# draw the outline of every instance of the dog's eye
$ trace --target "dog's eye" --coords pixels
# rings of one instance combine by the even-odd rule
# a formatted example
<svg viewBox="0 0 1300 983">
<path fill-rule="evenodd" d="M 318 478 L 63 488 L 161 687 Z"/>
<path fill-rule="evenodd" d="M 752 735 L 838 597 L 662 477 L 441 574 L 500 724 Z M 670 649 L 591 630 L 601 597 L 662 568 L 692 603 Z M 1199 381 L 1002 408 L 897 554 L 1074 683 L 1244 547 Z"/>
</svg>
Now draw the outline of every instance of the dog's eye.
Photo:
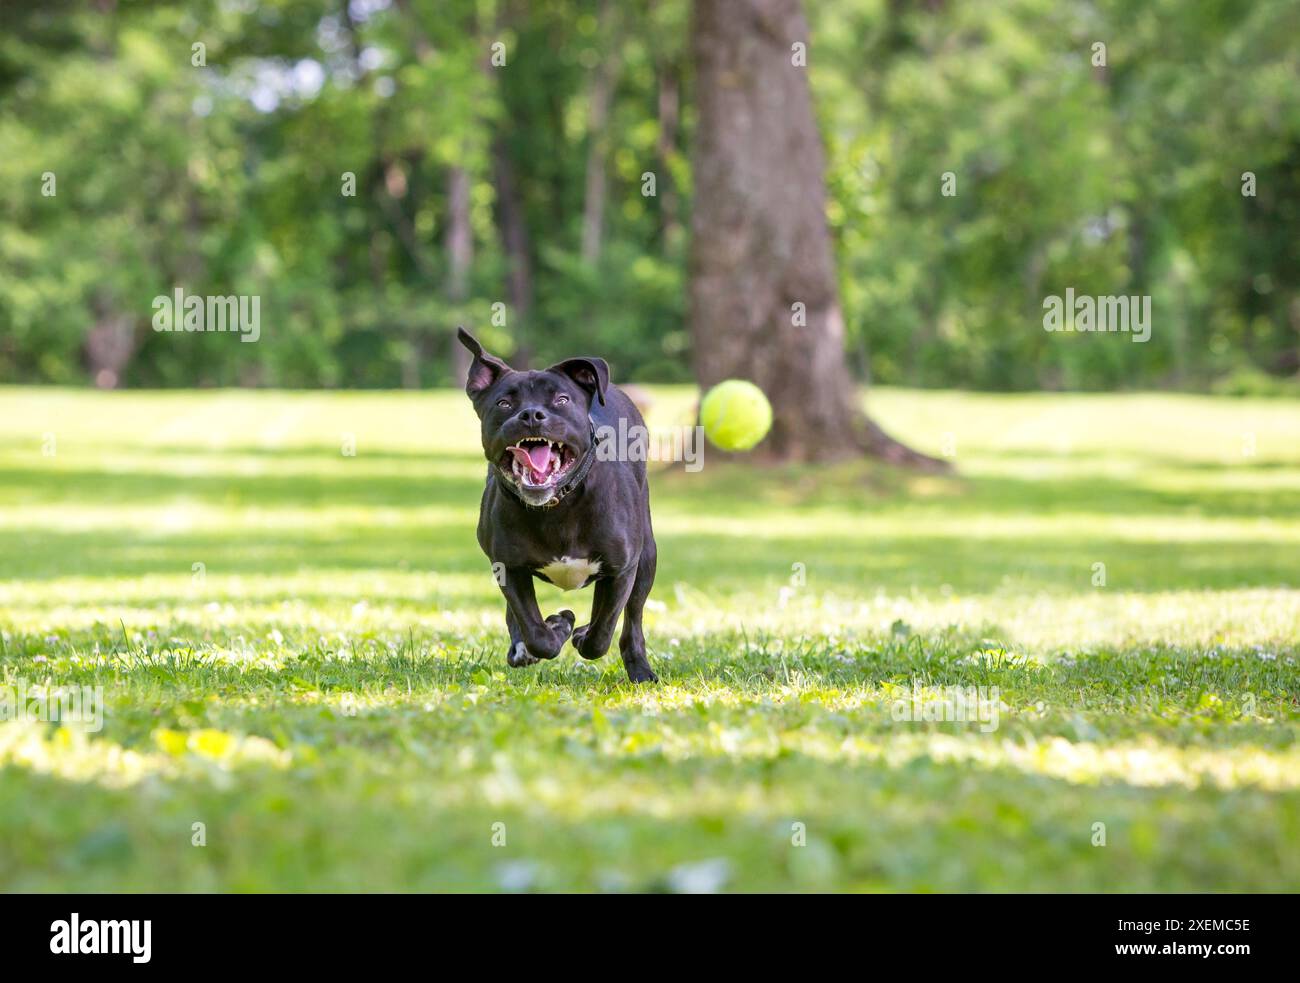
<svg viewBox="0 0 1300 983">
<path fill-rule="evenodd" d="M 567 403 L 570 401 L 568 396 L 564 394 L 558 394 L 555 400 L 555 405 L 562 405 Z"/>
<path fill-rule="evenodd" d="M 507 398 L 502 398 L 497 401 L 497 405 L 502 408 L 510 408 L 512 404 L 511 400 Z"/>
</svg>

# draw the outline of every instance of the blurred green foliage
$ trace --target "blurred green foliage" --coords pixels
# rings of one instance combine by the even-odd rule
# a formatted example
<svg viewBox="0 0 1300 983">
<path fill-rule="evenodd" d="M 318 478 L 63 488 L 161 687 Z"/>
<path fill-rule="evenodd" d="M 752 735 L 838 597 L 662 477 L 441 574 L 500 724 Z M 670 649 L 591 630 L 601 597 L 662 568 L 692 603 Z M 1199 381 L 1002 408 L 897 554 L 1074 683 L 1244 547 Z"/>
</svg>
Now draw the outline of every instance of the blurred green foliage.
<svg viewBox="0 0 1300 983">
<path fill-rule="evenodd" d="M 684 294 L 690 209 L 691 84 L 686 0 L 494 2 L 490 0 L 188 0 L 176 3 L 53 0 L 4 8 L 0 60 L 0 381 L 82 382 L 105 359 L 93 352 L 125 339 L 116 381 L 131 385 L 419 386 L 453 381 L 451 332 L 457 322 L 474 323 L 493 346 L 534 362 L 585 349 L 609 355 L 620 378 L 671 381 L 690 377 Z M 1297 75 L 1300 6 L 1283 0 L 1254 3 L 1007 0 L 911 5 L 883 0 L 826 0 L 810 5 L 809 71 L 829 153 L 829 216 L 835 233 L 851 360 L 875 381 L 996 388 L 1203 387 L 1225 377 L 1292 377 L 1300 366 L 1300 80 Z M 1155 316 L 1151 342 L 1043 332 L 1042 299 L 1070 287 L 1087 294 L 1151 294 Z M 181 286 L 189 293 L 261 296 L 262 341 L 243 346 L 230 336 L 157 334 L 150 329 L 151 299 Z M 466 172 L 471 259 L 458 289 L 448 247 L 451 170 Z M 599 250 L 583 255 L 592 138 L 607 188 Z M 514 189 L 523 244 L 507 248 L 502 166 Z M 604 120 L 592 105 L 602 67 L 613 78 Z M 1254 174 L 1256 196 L 1242 195 L 1243 173 Z M 944 172 L 954 175 L 956 196 L 941 194 Z M 344 174 L 355 174 L 356 196 L 343 195 Z M 646 173 L 656 175 L 656 195 L 642 194 Z"/>
</svg>

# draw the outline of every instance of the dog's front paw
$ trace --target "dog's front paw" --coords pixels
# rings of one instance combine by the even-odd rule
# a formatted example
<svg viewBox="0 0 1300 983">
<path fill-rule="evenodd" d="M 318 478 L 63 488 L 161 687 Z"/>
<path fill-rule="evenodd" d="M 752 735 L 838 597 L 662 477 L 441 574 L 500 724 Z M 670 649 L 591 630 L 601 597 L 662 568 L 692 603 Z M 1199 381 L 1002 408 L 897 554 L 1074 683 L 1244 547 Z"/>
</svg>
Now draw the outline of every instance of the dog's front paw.
<svg viewBox="0 0 1300 983">
<path fill-rule="evenodd" d="M 522 640 L 514 644 L 507 656 L 507 662 L 509 666 L 517 668 L 531 665 L 536 663 L 540 660 L 530 654 Z"/>
<path fill-rule="evenodd" d="M 593 660 L 602 658 L 609 650 L 610 640 L 599 635 L 591 635 L 592 624 L 588 624 L 575 630 L 571 640 L 574 647 L 584 659 Z"/>
<path fill-rule="evenodd" d="M 586 659 L 599 659 L 611 648 L 607 641 L 603 646 L 599 645 L 591 635 L 591 624 L 585 624 L 580 628 L 573 629 L 573 637 L 568 641 L 573 641 L 573 648 L 577 649 L 577 654 Z"/>
</svg>

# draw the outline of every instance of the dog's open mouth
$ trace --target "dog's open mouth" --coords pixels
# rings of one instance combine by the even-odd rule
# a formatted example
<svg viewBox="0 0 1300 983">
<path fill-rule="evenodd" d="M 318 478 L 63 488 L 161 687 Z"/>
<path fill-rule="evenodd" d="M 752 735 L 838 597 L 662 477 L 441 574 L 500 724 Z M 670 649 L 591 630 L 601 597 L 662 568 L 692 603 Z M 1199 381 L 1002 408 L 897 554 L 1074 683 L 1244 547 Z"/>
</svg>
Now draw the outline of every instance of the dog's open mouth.
<svg viewBox="0 0 1300 983">
<path fill-rule="evenodd" d="M 524 488 L 534 490 L 553 486 L 558 483 L 572 466 L 576 455 L 567 444 L 541 437 L 527 437 L 519 440 L 516 445 L 508 447 L 500 463 L 502 468 Z"/>
</svg>

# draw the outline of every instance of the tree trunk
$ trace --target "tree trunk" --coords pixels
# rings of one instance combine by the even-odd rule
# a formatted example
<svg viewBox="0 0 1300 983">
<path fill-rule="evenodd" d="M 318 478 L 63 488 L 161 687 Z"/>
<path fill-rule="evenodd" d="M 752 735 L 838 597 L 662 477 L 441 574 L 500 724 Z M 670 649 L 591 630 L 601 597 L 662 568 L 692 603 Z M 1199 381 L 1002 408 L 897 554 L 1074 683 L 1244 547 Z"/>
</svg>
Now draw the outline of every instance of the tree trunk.
<svg viewBox="0 0 1300 983">
<path fill-rule="evenodd" d="M 604 213 L 607 194 L 608 118 L 619 67 L 620 33 L 612 21 L 617 15 L 610 0 L 601 0 L 598 22 L 598 37 L 604 44 L 605 54 L 592 73 L 589 94 L 588 121 L 588 150 L 586 162 L 581 254 L 585 262 L 593 264 L 599 260 L 603 236 Z"/>
<path fill-rule="evenodd" d="M 473 260 L 474 246 L 471 218 L 471 175 L 463 166 L 451 165 L 447 173 L 447 196 L 448 222 L 445 240 L 447 267 L 446 295 L 449 302 L 457 308 L 455 322 L 464 316 L 459 309 L 469 297 L 469 278 Z M 435 57 L 436 52 L 410 0 L 396 0 L 405 21 L 404 29 L 411 33 L 417 60 L 422 65 L 427 65 Z M 447 339 L 451 383 L 458 388 L 463 386 L 470 364 L 470 355 L 448 324 Z M 478 39 L 477 13 L 471 8 L 463 26 L 466 36 Z M 488 60 L 486 52 L 482 58 L 485 72 Z"/>
<path fill-rule="evenodd" d="M 123 375 L 137 346 L 134 326 L 130 316 L 112 312 L 107 305 L 97 303 L 95 307 L 101 311 L 94 325 L 87 334 L 84 350 L 91 377 L 97 387 L 103 389 L 115 389 L 121 384 Z"/>
<path fill-rule="evenodd" d="M 947 465 L 895 442 L 864 415 L 858 388 L 848 369 L 831 242 L 825 215 L 824 154 L 813 113 L 806 67 L 792 63 L 792 44 L 810 40 L 799 0 L 695 0 L 692 35 L 698 119 L 696 135 L 689 300 L 697 379 L 706 388 L 726 378 L 749 378 L 767 393 L 774 410 L 773 428 L 759 451 L 779 460 L 834 460 L 868 452 L 898 463 L 937 468 Z"/>
<path fill-rule="evenodd" d="M 658 118 L 659 128 L 656 143 L 659 170 L 657 191 L 660 202 L 661 234 L 665 252 L 671 255 L 681 236 L 678 197 L 672 173 L 672 158 L 676 151 L 680 113 L 680 82 L 677 62 L 660 61 L 655 64 L 658 87 Z"/>
<path fill-rule="evenodd" d="M 448 221 L 445 245 L 448 263 L 447 298 L 456 308 L 464 304 L 469 294 L 469 276 L 473 258 L 473 235 L 471 223 L 471 180 L 466 168 L 452 165 L 447 175 Z M 470 365 L 469 352 L 452 336 L 449 350 L 451 362 L 450 370 L 453 384 L 462 385 Z"/>
<path fill-rule="evenodd" d="M 532 306 L 533 292 L 530 237 L 524 210 L 508 148 L 499 135 L 492 147 L 497 219 L 503 248 L 508 262 L 507 291 L 515 322 L 513 334 L 517 346 L 512 361 L 518 367 L 526 367 L 531 357 L 531 347 L 529 333 L 529 318 Z"/>
</svg>

